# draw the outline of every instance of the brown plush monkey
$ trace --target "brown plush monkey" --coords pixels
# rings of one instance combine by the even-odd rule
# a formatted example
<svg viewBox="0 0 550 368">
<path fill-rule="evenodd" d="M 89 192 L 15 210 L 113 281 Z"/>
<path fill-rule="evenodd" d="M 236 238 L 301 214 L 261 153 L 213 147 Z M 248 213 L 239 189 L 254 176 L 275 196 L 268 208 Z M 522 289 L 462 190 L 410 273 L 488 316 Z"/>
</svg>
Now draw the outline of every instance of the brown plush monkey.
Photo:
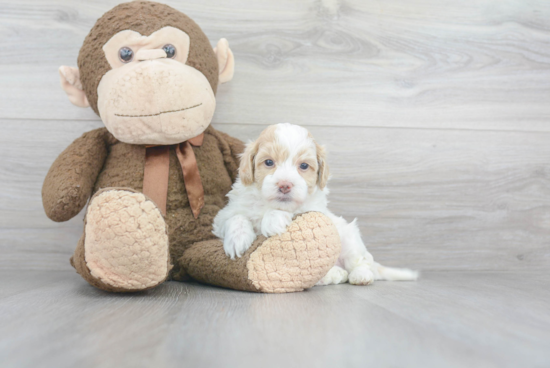
<svg viewBox="0 0 550 368">
<path fill-rule="evenodd" d="M 233 55 L 225 39 L 220 40 L 215 49 L 195 22 L 177 10 L 160 3 L 137 1 L 116 6 L 98 20 L 84 41 L 78 59 L 78 68 L 60 67 L 62 86 L 73 104 L 84 107 L 90 106 L 101 118 L 106 127 L 86 133 L 71 144 L 54 162 L 44 182 L 42 193 L 46 214 L 54 221 L 67 221 L 79 213 L 88 201 L 84 233 L 71 260 L 78 273 L 91 284 L 103 290 L 120 292 L 145 290 L 156 286 L 167 279 L 186 280 L 190 277 L 199 281 L 235 289 L 265 292 L 283 292 L 298 291 L 313 286 L 333 265 L 339 253 L 339 239 L 334 227 L 326 217 L 317 213 L 308 213 L 297 217 L 284 234 L 267 239 L 260 237 L 241 259 L 232 260 L 224 254 L 222 243 L 212 233 L 213 218 L 226 202 L 225 197 L 237 175 L 239 155 L 244 149 L 243 143 L 209 126 L 214 112 L 216 85 L 230 80 L 233 75 Z"/>
</svg>

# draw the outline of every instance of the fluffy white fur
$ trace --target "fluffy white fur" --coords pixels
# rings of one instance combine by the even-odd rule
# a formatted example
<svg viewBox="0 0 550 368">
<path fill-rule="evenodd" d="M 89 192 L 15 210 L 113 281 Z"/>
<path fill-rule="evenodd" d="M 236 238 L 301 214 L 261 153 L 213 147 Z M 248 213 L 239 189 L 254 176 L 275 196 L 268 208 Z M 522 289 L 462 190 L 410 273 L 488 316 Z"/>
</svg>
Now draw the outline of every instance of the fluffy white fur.
<svg viewBox="0 0 550 368">
<path fill-rule="evenodd" d="M 349 282 L 355 285 L 367 285 L 376 280 L 415 280 L 418 276 L 417 271 L 385 267 L 375 262 L 362 241 L 359 229 L 355 220 L 350 223 L 329 211 L 327 197 L 329 191 L 322 179 L 321 174 L 328 176 L 323 147 L 317 145 L 307 130 L 302 127 L 285 123 L 267 128 L 256 142 L 249 143 L 241 161 L 239 177 L 228 194 L 229 204 L 219 212 L 214 221 L 213 233 L 224 241 L 224 249 L 227 255 L 233 259 L 241 256 L 251 246 L 257 235 L 271 236 L 283 233 L 296 214 L 312 211 L 322 212 L 332 220 L 337 228 L 341 239 L 342 249 L 337 263 L 317 285 L 325 285 Z M 280 159 L 270 158 L 275 164 L 271 167 L 263 167 L 265 155 L 259 158 L 262 162 L 256 161 L 256 154 L 262 150 L 262 145 L 274 147 Z M 317 180 L 307 182 L 305 172 L 300 166 L 301 157 L 307 156 L 318 159 L 309 168 L 309 179 L 313 173 L 318 176 Z M 270 172 L 259 182 L 257 172 L 258 168 Z M 245 174 L 252 175 L 248 180 L 242 180 Z M 251 167 L 245 168 L 247 160 L 251 160 Z M 246 169 L 252 169 L 252 174 Z"/>
</svg>

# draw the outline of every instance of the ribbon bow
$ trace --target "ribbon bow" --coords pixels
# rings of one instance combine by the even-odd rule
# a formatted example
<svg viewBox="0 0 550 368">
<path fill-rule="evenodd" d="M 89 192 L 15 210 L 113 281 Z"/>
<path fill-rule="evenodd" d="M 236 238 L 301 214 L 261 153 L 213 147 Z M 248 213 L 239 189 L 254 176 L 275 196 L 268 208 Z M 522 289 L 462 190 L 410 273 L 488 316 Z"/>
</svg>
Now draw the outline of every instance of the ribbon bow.
<svg viewBox="0 0 550 368">
<path fill-rule="evenodd" d="M 169 169 L 170 155 L 169 157 L 170 146 L 147 146 L 144 171 L 143 193 L 150 198 L 158 207 L 165 216 L 166 210 L 168 190 Z M 204 204 L 204 191 L 199 173 L 196 158 L 192 146 L 200 146 L 203 144 L 204 132 L 201 135 L 176 145 L 176 152 L 183 174 L 185 186 L 192 212 L 197 219 Z"/>
</svg>

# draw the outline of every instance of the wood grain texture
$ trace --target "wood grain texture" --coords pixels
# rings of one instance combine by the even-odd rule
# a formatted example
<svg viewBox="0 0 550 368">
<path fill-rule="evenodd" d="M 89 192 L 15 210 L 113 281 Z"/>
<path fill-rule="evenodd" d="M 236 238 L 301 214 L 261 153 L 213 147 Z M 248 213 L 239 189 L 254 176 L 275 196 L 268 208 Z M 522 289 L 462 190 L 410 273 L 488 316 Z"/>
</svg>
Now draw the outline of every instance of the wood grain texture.
<svg viewBox="0 0 550 368">
<path fill-rule="evenodd" d="M 236 57 L 235 79 L 219 88 L 214 127 L 245 140 L 254 139 L 266 125 L 287 121 L 308 126 L 320 143 L 327 145 L 331 170 L 331 209 L 349 220 L 356 217 L 369 249 L 381 263 L 425 270 L 419 283 L 378 282 L 368 287 L 341 286 L 317 287 L 303 293 L 280 295 L 250 294 L 194 284 L 170 282 L 148 292 L 132 295 L 113 295 L 93 289 L 71 269 L 68 260 L 82 231 L 82 214 L 60 225 L 45 218 L 40 197 L 42 181 L 55 157 L 83 132 L 103 126 L 92 110 L 73 107 L 60 89 L 57 70 L 60 65 L 74 65 L 81 43 L 96 19 L 120 1 L 0 0 L 0 347 L 0 367 L 106 367 L 132 366 L 293 367 L 545 367 L 550 366 L 550 235 L 550 2 L 543 0 L 485 0 L 458 2 L 431 0 L 365 1 L 361 0 L 197 1 L 162 0 L 196 19 L 212 42 L 226 36 Z"/>
<path fill-rule="evenodd" d="M 486 0 L 463 2 L 431 0 L 407 0 L 377 1 L 349 0 L 266 1 L 242 0 L 227 2 L 216 0 L 165 2 L 187 13 L 199 23 L 214 44 L 221 36 L 228 39 L 236 57 L 236 71 L 234 81 L 220 88 L 216 123 L 269 124 L 287 121 L 303 124 L 342 126 L 404 127 L 549 131 L 550 67 L 550 2 L 543 0 Z M 0 118 L 75 120 L 98 120 L 91 110 L 81 110 L 69 105 L 59 87 L 57 68 L 61 65 L 74 65 L 83 39 L 97 18 L 120 1 L 21 0 L 17 2 L 2 0 L 0 4 Z"/>
<path fill-rule="evenodd" d="M 545 367 L 550 365 L 550 276 L 546 274 L 508 272 L 504 273 L 428 273 L 418 282 L 379 282 L 367 287 L 345 285 L 317 287 L 302 293 L 275 295 L 245 293 L 188 283 L 168 282 L 151 291 L 132 295 L 114 295 L 97 290 L 87 284 L 77 274 L 63 271 L 12 273 L 0 271 L 2 282 L 0 289 L 0 361 L 4 367 L 175 367 L 386 367 L 421 367 L 425 368 L 456 367 Z"/>
<path fill-rule="evenodd" d="M 424 270 L 498 270 L 547 269 L 550 264 L 550 178 L 548 160 L 550 156 L 549 133 L 490 131 L 465 131 L 355 127 L 341 128 L 313 126 L 309 129 L 319 142 L 327 146 L 332 177 L 329 183 L 332 210 L 350 220 L 357 218 L 367 246 L 377 260 L 388 265 L 413 267 Z M 50 165 L 60 152 L 83 132 L 101 125 L 95 122 L 60 122 L 33 120 L 0 120 L 11 135 L 0 137 L 0 202 L 0 268 L 69 269 L 68 259 L 72 254 L 82 230 L 82 213 L 68 223 L 54 224 L 44 215 L 40 194 L 42 182 Z M 214 126 L 243 140 L 254 139 L 264 129 L 264 125 L 224 124 Z"/>
</svg>

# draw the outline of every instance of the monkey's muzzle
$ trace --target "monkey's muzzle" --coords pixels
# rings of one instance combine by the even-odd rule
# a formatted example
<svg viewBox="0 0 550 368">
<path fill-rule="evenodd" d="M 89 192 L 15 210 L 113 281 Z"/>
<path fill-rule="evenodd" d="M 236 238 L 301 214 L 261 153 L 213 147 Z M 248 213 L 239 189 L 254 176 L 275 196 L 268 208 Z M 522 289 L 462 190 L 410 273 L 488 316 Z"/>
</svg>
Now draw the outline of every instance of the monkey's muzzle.
<svg viewBox="0 0 550 368">
<path fill-rule="evenodd" d="M 158 59 L 129 64 L 124 67 L 113 69 L 104 75 L 98 87 L 98 107 L 102 120 L 109 131 L 120 141 L 132 144 L 176 144 L 198 135 L 203 132 L 210 123 L 215 109 L 215 96 L 210 84 L 204 75 L 196 69 L 174 60 Z"/>
</svg>

